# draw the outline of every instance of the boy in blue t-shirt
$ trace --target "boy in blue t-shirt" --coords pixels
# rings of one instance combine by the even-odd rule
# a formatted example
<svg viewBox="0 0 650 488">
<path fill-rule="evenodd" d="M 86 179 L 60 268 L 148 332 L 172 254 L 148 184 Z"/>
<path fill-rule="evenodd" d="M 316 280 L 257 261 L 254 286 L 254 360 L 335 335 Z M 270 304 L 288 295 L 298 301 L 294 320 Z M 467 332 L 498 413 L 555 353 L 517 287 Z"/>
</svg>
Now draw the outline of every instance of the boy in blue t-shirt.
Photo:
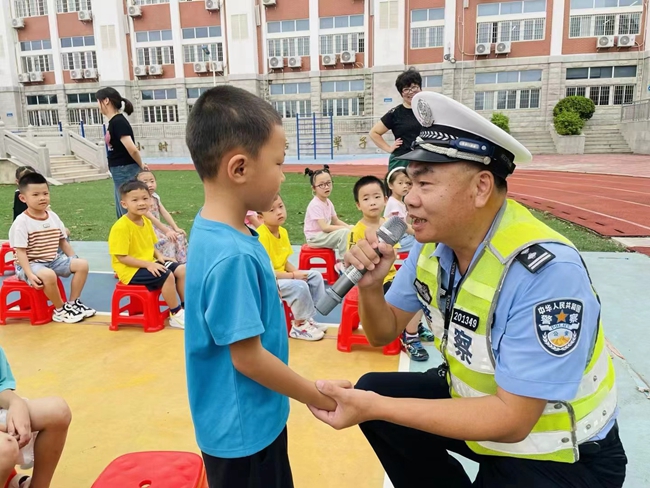
<svg viewBox="0 0 650 488">
<path fill-rule="evenodd" d="M 282 170 L 286 139 L 279 114 L 267 103 L 245 90 L 223 84 L 202 94 L 194 106 L 187 124 L 186 141 L 197 171 L 204 185 L 205 203 L 194 222 L 187 261 L 185 343 L 189 400 L 198 444 L 203 454 L 210 488 L 291 488 L 293 484 L 287 449 L 286 424 L 289 412 L 289 397 L 331 411 L 336 408 L 335 402 L 318 391 L 314 383 L 300 376 L 288 367 L 288 341 L 285 319 L 273 269 L 256 232 L 244 225 L 247 210 L 261 211 L 270 209 L 284 179 Z"/>
</svg>

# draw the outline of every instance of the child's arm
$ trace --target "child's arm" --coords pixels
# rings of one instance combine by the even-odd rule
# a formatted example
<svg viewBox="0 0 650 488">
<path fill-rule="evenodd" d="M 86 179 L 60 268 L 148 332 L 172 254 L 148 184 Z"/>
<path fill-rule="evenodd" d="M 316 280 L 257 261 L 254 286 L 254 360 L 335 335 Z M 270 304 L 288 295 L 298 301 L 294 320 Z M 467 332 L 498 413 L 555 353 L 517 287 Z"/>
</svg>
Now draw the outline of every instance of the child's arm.
<svg viewBox="0 0 650 488">
<path fill-rule="evenodd" d="M 297 374 L 279 359 L 263 348 L 259 336 L 250 338 L 230 344 L 230 351 L 233 364 L 237 371 L 267 388 L 306 404 L 315 406 L 330 411 L 334 411 L 337 405 L 335 401 L 319 392 L 314 383 Z"/>
<path fill-rule="evenodd" d="M 307 280 L 308 276 L 308 271 L 302 271 L 297 268 L 288 261 L 287 261 L 285 265 L 285 271 L 281 272 L 275 272 L 276 279 L 292 279 Z"/>
<path fill-rule="evenodd" d="M 263 222 L 261 220 L 258 216 L 257 214 L 251 214 L 246 217 L 252 226 L 256 229 L 261 226 Z"/>
<path fill-rule="evenodd" d="M 339 215 L 335 215 L 332 220 L 332 223 L 339 228 L 350 228 L 351 226 L 342 221 L 338 216 Z"/>
<path fill-rule="evenodd" d="M 176 236 L 177 234 L 175 230 L 162 223 L 160 220 L 153 216 L 153 215 L 149 210 L 145 215 L 152 223 L 155 227 L 165 234 L 169 239 L 176 240 Z"/>
<path fill-rule="evenodd" d="M 73 249 L 70 243 L 65 238 L 61 238 L 59 242 L 59 248 L 64 252 L 66 256 L 71 257 L 75 256 L 76 254 Z"/>
<path fill-rule="evenodd" d="M 123 264 L 130 267 L 146 269 L 152 273 L 156 277 L 160 276 L 164 272 L 166 268 L 161 264 L 157 262 L 150 262 L 138 259 L 128 255 L 115 255 L 116 258 Z"/>
<path fill-rule="evenodd" d="M 10 388 L 0 392 L 0 408 L 7 409 L 6 433 L 14 437 L 18 440 L 19 448 L 21 448 L 28 444 L 31 438 L 31 422 L 28 408 L 24 399 L 17 395 Z"/>
<path fill-rule="evenodd" d="M 161 215 L 174 231 L 181 234 L 186 235 L 186 232 L 178 227 L 173 218 L 160 201 L 159 202 L 159 207 Z"/>
<path fill-rule="evenodd" d="M 29 281 L 32 287 L 36 289 L 41 289 L 43 285 L 40 279 L 32 272 L 27 254 L 26 248 L 14 248 L 16 259 L 18 263 L 25 272 L 25 276 Z"/>
<path fill-rule="evenodd" d="M 176 262 L 176 258 L 168 257 L 162 254 L 158 249 L 154 249 L 154 255 L 155 259 L 159 262 L 164 263 L 168 261 L 172 261 Z"/>
<path fill-rule="evenodd" d="M 331 223 L 329 225 L 325 219 L 320 219 L 316 222 L 318 222 L 319 226 L 323 232 L 328 233 L 333 232 L 339 229 L 344 228 L 349 228 L 348 224 L 343 223 L 339 224 Z M 342 222 L 336 216 L 335 219 L 339 222 Z"/>
</svg>

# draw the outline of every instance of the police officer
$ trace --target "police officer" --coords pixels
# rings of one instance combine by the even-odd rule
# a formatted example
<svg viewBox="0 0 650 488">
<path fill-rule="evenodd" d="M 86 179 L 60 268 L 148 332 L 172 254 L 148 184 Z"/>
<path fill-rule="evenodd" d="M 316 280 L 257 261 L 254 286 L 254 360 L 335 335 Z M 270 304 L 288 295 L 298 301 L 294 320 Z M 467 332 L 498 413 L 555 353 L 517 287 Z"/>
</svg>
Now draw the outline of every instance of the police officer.
<svg viewBox="0 0 650 488">
<path fill-rule="evenodd" d="M 418 243 L 396 276 L 390 291 L 383 297 L 382 281 L 394 260 L 394 251 L 370 233 L 346 254 L 347 262 L 369 270 L 359 283 L 360 315 L 368 340 L 379 347 L 396 339 L 416 312 L 422 308 L 444 362 L 426 373 L 370 373 L 362 377 L 354 389 L 343 389 L 322 380 L 316 385 L 339 403 L 336 412 L 312 411 L 317 417 L 338 429 L 359 424 L 396 488 L 437 487 L 622 487 L 627 459 L 618 434 L 615 376 L 600 320 L 600 304 L 580 255 L 571 242 L 539 221 L 524 206 L 506 198 L 506 180 L 518 163 L 529 162 L 533 157 L 518 141 L 467 107 L 438 93 L 418 93 L 413 100 L 414 111 L 424 129 L 406 158 L 413 187 L 405 199 Z M 479 473 L 473 485 L 460 463 L 448 453 L 452 451 L 479 463 Z"/>
</svg>

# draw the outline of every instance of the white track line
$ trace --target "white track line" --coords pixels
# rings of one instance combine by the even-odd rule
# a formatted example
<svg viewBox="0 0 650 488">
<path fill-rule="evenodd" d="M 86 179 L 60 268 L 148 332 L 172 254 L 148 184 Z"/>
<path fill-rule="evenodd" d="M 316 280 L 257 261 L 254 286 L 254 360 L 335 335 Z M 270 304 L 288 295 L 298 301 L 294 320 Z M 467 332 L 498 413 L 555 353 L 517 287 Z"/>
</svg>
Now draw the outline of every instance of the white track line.
<svg viewBox="0 0 650 488">
<path fill-rule="evenodd" d="M 624 203 L 646 207 L 650 208 L 649 204 L 640 203 L 631 201 L 623 200 L 617 198 L 604 196 L 605 195 L 595 195 L 587 193 L 568 190 L 562 189 L 562 193 L 570 193 L 584 196 L 589 197 L 594 197 L 596 196 L 601 199 L 606 199 Z M 531 187 L 538 189 L 557 190 L 557 188 L 521 183 L 518 186 Z"/>
</svg>

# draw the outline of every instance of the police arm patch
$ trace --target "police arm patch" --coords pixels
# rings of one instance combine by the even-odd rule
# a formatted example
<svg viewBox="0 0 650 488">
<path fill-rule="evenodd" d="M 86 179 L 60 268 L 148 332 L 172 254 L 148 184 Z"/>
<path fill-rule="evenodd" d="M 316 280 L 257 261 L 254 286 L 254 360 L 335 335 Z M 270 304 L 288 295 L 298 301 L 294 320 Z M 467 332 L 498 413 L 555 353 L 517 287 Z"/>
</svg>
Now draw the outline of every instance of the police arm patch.
<svg viewBox="0 0 650 488">
<path fill-rule="evenodd" d="M 536 304 L 534 308 L 534 324 L 537 337 L 542 348 L 551 355 L 557 357 L 565 356 L 576 348 L 582 331 L 583 311 L 583 302 L 575 299 L 555 299 Z"/>
<path fill-rule="evenodd" d="M 538 244 L 534 244 L 520 252 L 515 259 L 524 266 L 530 273 L 536 273 L 557 256 Z"/>
</svg>

